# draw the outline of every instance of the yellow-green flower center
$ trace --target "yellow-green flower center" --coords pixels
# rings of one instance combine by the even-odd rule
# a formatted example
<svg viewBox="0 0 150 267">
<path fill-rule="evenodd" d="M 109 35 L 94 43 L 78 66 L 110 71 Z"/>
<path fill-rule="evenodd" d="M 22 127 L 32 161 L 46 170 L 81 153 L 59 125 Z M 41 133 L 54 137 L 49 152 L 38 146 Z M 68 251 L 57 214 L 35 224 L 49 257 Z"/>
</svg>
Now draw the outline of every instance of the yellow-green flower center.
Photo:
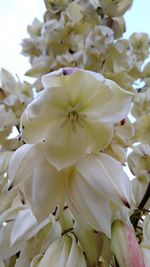
<svg viewBox="0 0 150 267">
<path fill-rule="evenodd" d="M 64 127 L 67 123 L 70 123 L 73 131 L 75 133 L 77 129 L 76 130 L 77 126 L 77 125 L 82 128 L 84 127 L 84 119 L 88 116 L 84 113 L 81 113 L 80 109 L 81 107 L 80 103 L 74 106 L 68 106 L 67 110 L 68 111 L 62 114 L 65 118 L 61 124 L 60 127 Z"/>
</svg>

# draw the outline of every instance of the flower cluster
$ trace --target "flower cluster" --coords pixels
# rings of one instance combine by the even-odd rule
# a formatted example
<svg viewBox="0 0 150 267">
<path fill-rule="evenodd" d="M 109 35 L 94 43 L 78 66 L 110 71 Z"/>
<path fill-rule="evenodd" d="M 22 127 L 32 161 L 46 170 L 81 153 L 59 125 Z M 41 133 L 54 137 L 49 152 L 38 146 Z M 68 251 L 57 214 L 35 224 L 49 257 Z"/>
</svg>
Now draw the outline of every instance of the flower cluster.
<svg viewBox="0 0 150 267">
<path fill-rule="evenodd" d="M 41 90 L 42 86 L 40 77 L 42 75 L 58 69 L 62 67 L 66 67 L 70 66 L 74 67 L 78 67 L 101 73 L 106 77 L 113 80 L 125 89 L 132 90 L 132 83 L 140 76 L 141 68 L 141 64 L 148 55 L 149 43 L 149 38 L 147 34 L 137 33 L 131 36 L 130 40 L 124 39 L 119 39 L 125 31 L 125 22 L 123 16 L 126 11 L 131 7 L 133 0 L 111 1 L 99 0 L 55 1 L 51 1 L 45 0 L 46 7 L 46 11 L 44 15 L 44 22 L 40 22 L 36 18 L 28 28 L 29 38 L 24 39 L 22 45 L 22 52 L 24 55 L 29 57 L 32 67 L 25 74 L 29 76 L 38 78 L 34 84 L 37 90 Z"/>
<path fill-rule="evenodd" d="M 42 23 L 36 18 L 28 28 L 29 38 L 24 39 L 22 43 L 22 53 L 29 58 L 32 67 L 24 74 L 35 78 L 33 83 L 23 82 L 4 68 L 1 71 L 0 108 L 0 244 L 0 267 L 6 267 L 119 267 L 149 267 L 150 257 L 150 180 L 150 62 L 145 63 L 149 55 L 150 40 L 147 33 L 133 33 L 128 40 L 121 38 L 125 30 L 124 14 L 132 5 L 133 0 L 44 0 L 46 9 Z M 127 167 L 134 177 L 131 181 L 126 173 Z"/>
</svg>

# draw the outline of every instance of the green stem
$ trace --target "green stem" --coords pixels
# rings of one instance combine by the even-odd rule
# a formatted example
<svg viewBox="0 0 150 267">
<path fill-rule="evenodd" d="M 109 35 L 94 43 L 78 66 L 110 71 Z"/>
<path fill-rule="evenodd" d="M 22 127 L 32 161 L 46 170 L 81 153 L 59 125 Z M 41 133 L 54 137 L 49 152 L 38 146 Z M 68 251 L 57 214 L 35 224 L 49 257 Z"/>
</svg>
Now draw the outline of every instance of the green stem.
<svg viewBox="0 0 150 267">
<path fill-rule="evenodd" d="M 138 222 L 141 216 L 141 212 L 144 208 L 145 204 L 146 204 L 150 197 L 150 181 L 148 185 L 148 186 L 142 199 L 138 207 L 138 211 L 137 209 L 131 216 L 130 219 L 132 224 L 135 230 L 137 228 Z"/>
<path fill-rule="evenodd" d="M 150 196 L 150 181 L 148 185 L 148 186 L 144 195 L 138 207 L 138 209 L 141 209 L 139 210 L 143 209 L 148 200 Z"/>
</svg>

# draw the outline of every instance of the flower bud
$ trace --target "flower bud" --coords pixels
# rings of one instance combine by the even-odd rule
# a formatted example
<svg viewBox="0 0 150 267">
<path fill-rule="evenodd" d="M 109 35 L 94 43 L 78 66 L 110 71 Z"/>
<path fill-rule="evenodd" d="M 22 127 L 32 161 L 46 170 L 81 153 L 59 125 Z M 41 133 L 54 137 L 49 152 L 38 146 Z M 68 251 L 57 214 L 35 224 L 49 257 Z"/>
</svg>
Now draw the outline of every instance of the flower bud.
<svg viewBox="0 0 150 267">
<path fill-rule="evenodd" d="M 81 250 L 76 241 L 75 237 L 72 235 L 66 235 L 68 236 L 63 236 L 60 238 L 59 238 L 50 245 L 45 254 L 39 263 L 39 264 L 35 265 L 38 267 L 49 267 L 47 266 L 56 267 L 85 267 L 87 266 L 85 261 L 84 256 Z M 32 262 L 31 265 L 32 267 Z"/>
<path fill-rule="evenodd" d="M 145 267 L 145 266 L 141 250 L 136 239 L 134 231 L 132 227 L 126 224 L 119 220 L 117 220 L 113 223 L 112 228 L 112 241 L 111 239 L 112 250 L 115 255 L 115 256 L 120 267 Z"/>
</svg>

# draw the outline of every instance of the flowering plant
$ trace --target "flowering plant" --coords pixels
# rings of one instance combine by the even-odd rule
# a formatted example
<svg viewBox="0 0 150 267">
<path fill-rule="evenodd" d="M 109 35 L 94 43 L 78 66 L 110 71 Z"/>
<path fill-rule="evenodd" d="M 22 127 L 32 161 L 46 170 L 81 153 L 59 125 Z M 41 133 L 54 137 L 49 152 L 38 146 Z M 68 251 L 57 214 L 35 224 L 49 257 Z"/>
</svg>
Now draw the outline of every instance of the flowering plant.
<svg viewBox="0 0 150 267">
<path fill-rule="evenodd" d="M 5 267 L 121 267 L 149 267 L 150 257 L 150 185 L 149 180 L 150 166 L 150 129 L 149 125 L 150 115 L 150 62 L 144 63 L 149 55 L 150 40 L 146 33 L 133 33 L 129 39 L 122 39 L 125 28 L 124 14 L 132 5 L 133 0 L 73 0 L 44 0 L 46 8 L 43 23 L 36 19 L 28 28 L 29 38 L 23 40 L 22 47 L 22 53 L 30 59 L 31 67 L 25 75 L 34 77 L 33 83 L 22 82 L 5 69 L 1 69 L 0 110 L 0 243 L 0 266 Z M 133 180 L 128 176 L 129 170 L 133 175 Z M 18 131 L 16 135 L 10 135 L 14 130 Z"/>
</svg>

